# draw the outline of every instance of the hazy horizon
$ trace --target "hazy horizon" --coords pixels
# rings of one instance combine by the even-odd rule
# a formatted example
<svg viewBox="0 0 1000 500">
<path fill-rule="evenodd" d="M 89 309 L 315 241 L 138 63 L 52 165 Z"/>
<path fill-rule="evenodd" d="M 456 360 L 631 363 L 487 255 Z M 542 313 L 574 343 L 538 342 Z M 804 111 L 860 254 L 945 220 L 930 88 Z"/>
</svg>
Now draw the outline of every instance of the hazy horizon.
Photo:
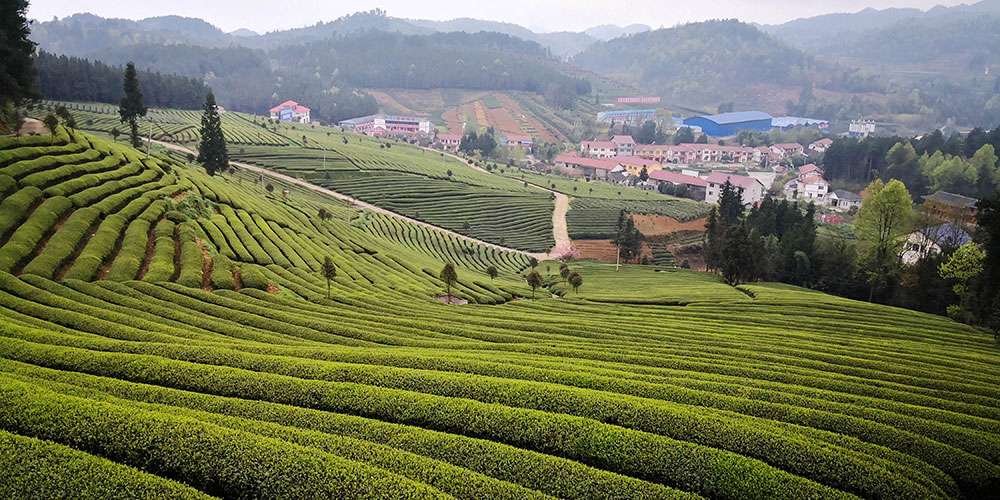
<svg viewBox="0 0 1000 500">
<path fill-rule="evenodd" d="M 951 6 L 976 2 L 956 0 L 919 0 L 910 2 L 897 0 L 846 0 L 834 3 L 823 1 L 768 0 L 755 2 L 741 2 L 737 0 L 710 0 L 698 3 L 678 2 L 636 1 L 627 9 L 609 7 L 607 3 L 593 0 L 536 2 L 514 0 L 500 4 L 460 2 L 456 0 L 442 0 L 431 5 L 398 0 L 368 1 L 332 4 L 293 0 L 278 3 L 254 1 L 239 2 L 230 0 L 211 2 L 187 0 L 177 0 L 168 5 L 101 0 L 92 1 L 81 11 L 79 3 L 65 0 L 31 1 L 28 11 L 29 18 L 45 21 L 84 12 L 106 17 L 133 19 L 170 15 L 200 18 L 229 33 L 242 27 L 260 33 L 314 25 L 320 21 L 328 22 L 351 13 L 380 8 L 393 17 L 441 21 L 459 18 L 472 18 L 517 24 L 538 31 L 580 31 L 602 24 L 625 26 L 632 24 L 645 24 L 655 28 L 710 19 L 731 18 L 764 24 L 777 24 L 800 18 L 832 13 L 855 12 L 871 7 L 877 9 L 910 7 L 926 10 L 937 5 Z"/>
</svg>

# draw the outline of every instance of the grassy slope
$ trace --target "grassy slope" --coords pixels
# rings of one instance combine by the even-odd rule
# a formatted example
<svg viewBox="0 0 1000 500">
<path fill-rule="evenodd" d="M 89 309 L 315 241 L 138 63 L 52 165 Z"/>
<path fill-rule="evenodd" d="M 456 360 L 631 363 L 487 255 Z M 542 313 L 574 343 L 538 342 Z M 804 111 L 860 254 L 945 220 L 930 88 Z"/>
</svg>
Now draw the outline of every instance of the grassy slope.
<svg viewBox="0 0 1000 500">
<path fill-rule="evenodd" d="M 165 210 L 129 216 L 106 195 L 85 202 L 69 184 L 61 191 L 82 203 L 48 216 L 37 202 L 15 197 L 39 181 L 47 204 L 61 182 L 54 172 L 70 162 L 107 173 L 135 163 L 155 177 L 141 193 L 199 195 L 219 202 L 213 220 L 230 238 L 199 237 L 217 254 L 233 253 L 247 287 L 233 292 L 222 278 L 212 292 L 179 283 L 202 261 L 189 261 L 185 232 L 175 232 L 182 253 L 176 280 L 156 282 L 66 279 L 61 283 L 34 273 L 0 276 L 0 492 L 69 491 L 99 497 L 90 470 L 115 477 L 108 488 L 130 482 L 177 495 L 286 498 L 953 498 L 989 498 L 1000 479 L 1000 386 L 993 376 L 1000 362 L 993 340 L 944 318 L 845 300 L 786 286 L 753 283 L 735 291 L 707 274 L 630 266 L 617 273 L 599 264 L 572 264 L 586 280 L 578 295 L 503 303 L 513 295 L 530 295 L 511 263 L 492 287 L 474 259 L 459 263 L 459 295 L 487 305 L 450 306 L 431 299 L 443 286 L 435 278 L 442 250 L 418 249 L 411 241 L 427 237 L 343 224 L 344 209 L 333 206 L 335 220 L 320 223 L 311 216 L 326 200 L 294 189 L 287 200 L 259 194 L 250 179 L 208 179 L 196 169 L 66 134 L 61 140 L 118 160 L 87 160 L 62 150 L 57 161 L 27 159 L 53 150 L 14 149 L 0 138 L 4 216 L 19 221 L 4 231 L 0 255 L 14 255 L 14 272 L 36 257 L 85 243 L 71 238 L 71 215 L 93 207 L 104 222 L 119 214 L 131 223 L 164 220 Z M 150 222 L 108 234 L 125 237 L 118 255 L 147 252 Z M 340 268 L 331 301 L 314 266 L 331 254 Z M 26 453 L 39 457 L 31 485 L 16 481 Z M 78 266 L 96 234 L 79 254 L 56 260 Z M 552 292 L 568 292 L 550 276 Z M 25 139 L 48 148 L 48 137 Z M 173 214 L 179 227 L 193 222 Z"/>
</svg>

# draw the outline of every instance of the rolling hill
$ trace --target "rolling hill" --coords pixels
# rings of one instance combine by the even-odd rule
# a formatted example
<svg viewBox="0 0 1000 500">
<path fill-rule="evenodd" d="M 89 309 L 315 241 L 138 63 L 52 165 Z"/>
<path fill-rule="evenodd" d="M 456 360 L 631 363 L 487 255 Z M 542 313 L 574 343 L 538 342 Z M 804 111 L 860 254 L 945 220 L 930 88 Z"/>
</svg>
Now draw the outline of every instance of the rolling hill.
<svg viewBox="0 0 1000 500">
<path fill-rule="evenodd" d="M 210 178 L 179 154 L 146 154 L 91 135 L 59 127 L 57 135 L 0 139 L 0 489 L 12 497 L 109 497 L 233 498 L 784 499 L 991 498 L 1000 486 L 1000 387 L 992 375 L 1000 362 L 994 340 L 953 320 L 767 283 L 728 287 L 715 275 L 669 268 L 570 263 L 585 279 L 578 295 L 540 263 L 545 287 L 536 294 L 522 281 L 528 259 L 391 217 L 357 216 L 348 224 L 344 202 L 271 178 L 272 192 L 246 171 Z M 446 259 L 456 263 L 459 277 L 452 291 L 470 304 L 457 306 L 434 299 L 446 288 L 437 273 Z M 338 162 L 394 163 L 398 150 L 357 146 Z M 338 271 L 329 283 L 317 273 L 329 257 Z M 321 207 L 333 212 L 330 221 L 315 217 Z M 485 275 L 487 265 L 498 266 L 497 279 Z"/>
</svg>

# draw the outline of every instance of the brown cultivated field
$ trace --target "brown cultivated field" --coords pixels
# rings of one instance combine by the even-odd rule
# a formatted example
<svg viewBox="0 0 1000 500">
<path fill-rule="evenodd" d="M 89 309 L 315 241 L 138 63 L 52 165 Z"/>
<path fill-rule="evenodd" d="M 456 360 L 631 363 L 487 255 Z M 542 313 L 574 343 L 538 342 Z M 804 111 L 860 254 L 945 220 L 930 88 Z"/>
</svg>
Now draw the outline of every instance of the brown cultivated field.
<svg viewBox="0 0 1000 500">
<path fill-rule="evenodd" d="M 705 227 L 705 218 L 686 222 L 680 222 L 670 217 L 658 215 L 633 214 L 632 216 L 636 226 L 643 235 L 650 236 L 664 235 L 683 230 L 694 230 L 703 231 Z"/>
</svg>

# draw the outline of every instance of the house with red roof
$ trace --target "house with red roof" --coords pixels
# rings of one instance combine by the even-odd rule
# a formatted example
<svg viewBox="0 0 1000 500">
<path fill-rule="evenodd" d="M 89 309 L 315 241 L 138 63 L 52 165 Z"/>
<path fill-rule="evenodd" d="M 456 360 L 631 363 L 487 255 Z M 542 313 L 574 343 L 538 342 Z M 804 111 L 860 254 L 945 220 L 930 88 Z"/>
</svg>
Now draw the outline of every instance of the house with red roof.
<svg viewBox="0 0 1000 500">
<path fill-rule="evenodd" d="M 619 162 L 613 159 L 601 158 L 592 158 L 570 155 L 560 155 L 555 158 L 556 164 L 564 175 L 583 177 L 590 179 L 594 179 L 607 180 L 610 172 L 619 166 Z"/>
<path fill-rule="evenodd" d="M 616 135 L 612 137 L 611 142 L 615 143 L 617 147 L 617 155 L 632 156 L 634 153 L 635 142 L 632 136 L 628 135 Z"/>
<path fill-rule="evenodd" d="M 810 163 L 802 166 L 798 168 L 798 173 L 797 177 L 801 180 L 808 176 L 815 175 L 823 175 L 823 170 L 815 164 Z"/>
<path fill-rule="evenodd" d="M 627 176 L 639 176 L 645 167 L 647 174 L 662 169 L 662 165 L 654 160 L 643 158 L 636 156 L 622 156 L 620 155 L 613 158 L 624 170 Z"/>
<path fill-rule="evenodd" d="M 802 145 L 795 143 L 781 143 L 779 144 L 775 144 L 771 146 L 771 151 L 780 159 L 788 158 L 793 156 L 796 154 L 804 154 L 804 149 Z"/>
<path fill-rule="evenodd" d="M 660 183 L 666 183 L 675 186 L 685 186 L 688 193 L 684 196 L 699 200 L 704 199 L 706 190 L 708 183 L 706 179 L 681 173 L 664 170 L 658 170 L 649 174 L 648 184 L 659 187 Z"/>
<path fill-rule="evenodd" d="M 273 120 L 300 122 L 306 124 L 311 123 L 310 114 L 310 108 L 305 107 L 294 101 L 288 100 L 270 109 L 270 118 Z"/>
<path fill-rule="evenodd" d="M 533 137 L 526 135 L 508 135 L 500 140 L 501 144 L 505 144 L 510 148 L 518 148 L 528 150 L 530 151 L 533 146 Z"/>
<path fill-rule="evenodd" d="M 812 171 L 787 182 L 783 190 L 785 198 L 791 200 L 799 199 L 818 204 L 827 204 L 829 200 L 830 188 L 829 182 L 822 177 L 822 171 Z"/>
<path fill-rule="evenodd" d="M 437 136 L 437 144 L 440 144 L 442 148 L 447 151 L 457 152 L 461 145 L 462 139 L 462 135 L 453 133 L 439 133 Z"/>
<path fill-rule="evenodd" d="M 824 138 L 816 141 L 810 144 L 808 148 L 811 152 L 823 153 L 833 144 L 833 140 L 829 138 Z"/>
<path fill-rule="evenodd" d="M 735 187 L 741 194 L 741 198 L 745 206 L 750 205 L 754 205 L 763 199 L 766 188 L 758 179 L 750 177 L 724 173 L 720 172 L 714 172 L 705 179 L 708 185 L 705 194 L 705 203 L 717 204 L 723 187 L 727 181 Z"/>
<path fill-rule="evenodd" d="M 615 142 L 609 141 L 582 141 L 580 152 L 584 155 L 593 158 L 611 158 L 617 156 L 618 152 L 618 146 Z"/>
</svg>

